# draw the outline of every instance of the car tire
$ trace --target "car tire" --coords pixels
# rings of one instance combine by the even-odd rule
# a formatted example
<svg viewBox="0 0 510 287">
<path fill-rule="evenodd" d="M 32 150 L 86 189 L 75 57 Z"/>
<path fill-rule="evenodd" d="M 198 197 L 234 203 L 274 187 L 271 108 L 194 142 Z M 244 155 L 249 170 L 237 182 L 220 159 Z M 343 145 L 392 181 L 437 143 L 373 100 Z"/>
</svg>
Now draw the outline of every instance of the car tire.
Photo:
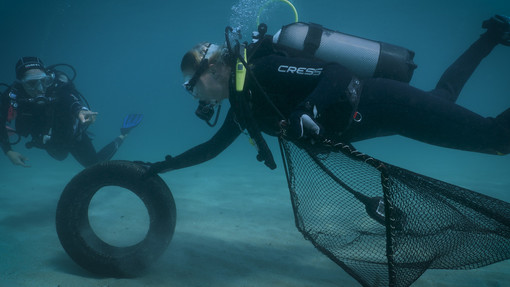
<svg viewBox="0 0 510 287">
<path fill-rule="evenodd" d="M 128 278 L 139 276 L 153 263 L 157 260 L 167 248 L 172 238 L 176 223 L 176 209 L 174 199 L 166 183 L 157 175 L 145 177 L 146 169 L 140 165 L 127 161 L 106 161 L 85 169 L 74 177 L 66 186 L 59 200 L 56 213 L 56 228 L 59 239 L 66 253 L 79 265 L 94 274 L 107 277 Z M 150 225 L 146 235 L 143 240 L 131 246 L 121 247 L 111 246 L 96 235 L 90 224 L 88 215 L 89 205 L 93 197 L 99 189 L 106 186 L 118 186 L 130 190 L 143 201 L 150 218 Z"/>
</svg>

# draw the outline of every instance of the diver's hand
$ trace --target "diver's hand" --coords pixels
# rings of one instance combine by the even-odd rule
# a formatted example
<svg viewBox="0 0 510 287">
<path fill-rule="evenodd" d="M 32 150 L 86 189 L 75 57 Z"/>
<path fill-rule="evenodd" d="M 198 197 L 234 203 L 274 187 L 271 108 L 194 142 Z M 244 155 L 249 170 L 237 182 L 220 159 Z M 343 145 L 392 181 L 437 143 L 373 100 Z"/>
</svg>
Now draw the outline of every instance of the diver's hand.
<svg viewBox="0 0 510 287">
<path fill-rule="evenodd" d="M 149 172 L 152 172 L 153 174 L 162 173 L 170 171 L 174 169 L 173 164 L 173 157 L 169 155 L 166 155 L 164 161 L 161 161 L 153 163 L 152 164 L 149 170 Z"/>
<path fill-rule="evenodd" d="M 294 140 L 309 137 L 314 137 L 320 134 L 321 129 L 319 125 L 306 113 L 302 111 L 296 111 L 292 113 L 287 122 L 281 122 L 280 124 L 284 133 L 284 137 L 290 140 Z"/>
<path fill-rule="evenodd" d="M 80 121 L 80 123 L 88 125 L 94 123 L 96 119 L 97 114 L 98 114 L 97 112 L 93 112 L 89 110 L 80 110 L 78 114 L 78 118 Z"/>
<path fill-rule="evenodd" d="M 157 175 L 157 173 L 156 173 L 151 170 L 151 166 L 154 164 L 150 162 L 137 161 L 133 161 L 133 162 L 141 167 L 145 170 L 145 174 L 144 172 L 141 177 L 144 181 L 145 180 L 153 176 Z"/>
<path fill-rule="evenodd" d="M 173 169 L 171 166 L 171 162 L 172 158 L 170 155 L 167 155 L 164 161 L 155 162 L 153 163 L 149 162 L 135 161 L 133 162 L 138 164 L 146 169 L 146 172 L 143 177 L 146 178 L 156 175 L 160 173 L 167 172 Z"/>
<path fill-rule="evenodd" d="M 7 156 L 14 165 L 17 165 L 25 167 L 30 167 L 30 165 L 27 165 L 26 162 L 29 159 L 17 152 L 11 150 L 6 153 Z"/>
</svg>

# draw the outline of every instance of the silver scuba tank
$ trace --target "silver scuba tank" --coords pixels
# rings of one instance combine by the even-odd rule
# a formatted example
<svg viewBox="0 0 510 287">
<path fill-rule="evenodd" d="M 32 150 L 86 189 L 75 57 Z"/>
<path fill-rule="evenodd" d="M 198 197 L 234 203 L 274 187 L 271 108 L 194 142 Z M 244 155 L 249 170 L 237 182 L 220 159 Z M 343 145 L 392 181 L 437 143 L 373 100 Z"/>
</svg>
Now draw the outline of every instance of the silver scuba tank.
<svg viewBox="0 0 510 287">
<path fill-rule="evenodd" d="M 324 61 L 339 63 L 349 69 L 359 77 L 363 78 L 378 77 L 397 80 L 408 83 L 411 80 L 414 70 L 418 66 L 413 62 L 414 52 L 405 48 L 386 43 L 366 39 L 342 33 L 325 28 L 320 25 L 311 23 L 296 22 L 282 27 L 273 37 L 273 43 L 279 48 L 315 57 Z"/>
</svg>

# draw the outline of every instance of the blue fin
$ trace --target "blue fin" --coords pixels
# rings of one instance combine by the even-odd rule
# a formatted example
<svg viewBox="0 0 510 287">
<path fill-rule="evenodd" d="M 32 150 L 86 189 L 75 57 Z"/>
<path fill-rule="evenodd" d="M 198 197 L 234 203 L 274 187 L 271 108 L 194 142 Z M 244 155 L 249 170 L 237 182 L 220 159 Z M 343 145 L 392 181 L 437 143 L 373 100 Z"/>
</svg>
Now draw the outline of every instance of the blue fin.
<svg viewBox="0 0 510 287">
<path fill-rule="evenodd" d="M 128 114 L 124 119 L 121 129 L 121 134 L 124 135 L 128 134 L 130 131 L 130 130 L 139 125 L 143 118 L 143 114 Z"/>
</svg>

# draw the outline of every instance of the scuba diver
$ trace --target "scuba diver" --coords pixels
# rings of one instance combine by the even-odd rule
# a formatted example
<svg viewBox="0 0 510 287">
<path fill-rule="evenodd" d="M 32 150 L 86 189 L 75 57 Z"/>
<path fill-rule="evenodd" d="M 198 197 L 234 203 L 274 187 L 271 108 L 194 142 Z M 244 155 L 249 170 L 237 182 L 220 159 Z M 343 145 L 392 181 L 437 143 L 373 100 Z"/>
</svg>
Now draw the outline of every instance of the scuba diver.
<svg viewBox="0 0 510 287">
<path fill-rule="evenodd" d="M 446 70 L 433 90 L 423 91 L 402 81 L 380 77 L 362 78 L 344 65 L 311 57 L 292 57 L 277 51 L 260 56 L 244 57 L 242 48 L 235 56 L 227 38 L 227 47 L 208 43 L 201 43 L 185 54 L 181 63 L 181 70 L 185 78 L 184 88 L 200 103 L 196 114 L 208 121 L 223 99 L 229 99 L 231 107 L 222 126 L 211 139 L 174 157 L 168 155 L 163 162 L 146 163 L 149 175 L 196 165 L 211 159 L 227 148 L 245 129 L 255 142 L 259 152 L 257 158 L 273 170 L 276 166 L 271 154 L 260 135 L 260 131 L 273 136 L 280 136 L 293 141 L 300 140 L 331 139 L 337 142 L 350 143 L 371 138 L 396 134 L 434 145 L 468 151 L 502 155 L 510 153 L 510 108 L 495 117 L 483 117 L 455 103 L 464 85 L 481 61 L 499 44 L 510 46 L 510 17 L 497 15 L 483 22 L 482 27 L 487 30 Z M 243 89 L 237 89 L 239 80 L 244 81 L 243 77 L 236 79 L 240 64 L 246 68 L 246 81 Z"/>
<path fill-rule="evenodd" d="M 20 137 L 31 136 L 31 141 L 26 143 L 27 148 L 35 147 L 46 150 L 49 155 L 58 160 L 64 160 L 70 152 L 78 162 L 85 167 L 112 158 L 131 129 L 137 126 L 141 121 L 143 116 L 139 114 L 128 115 L 124 120 L 120 135 L 98 152 L 94 148 L 91 138 L 86 133 L 87 127 L 96 120 L 97 113 L 90 110 L 86 101 L 76 89 L 73 83 L 74 78 L 69 78 L 64 72 L 54 69 L 55 65 L 46 67 L 38 57 L 21 57 L 15 65 L 16 81 L 1 95 L 0 104 L 0 145 L 3 151 L 14 165 L 29 167 L 26 162 L 27 158 L 20 153 L 12 149 L 12 145 L 20 141 Z M 17 141 L 11 143 L 9 135 L 17 135 Z M 70 65 L 62 64 L 69 67 L 74 70 Z M 82 99 L 87 105 L 83 104 Z"/>
</svg>

